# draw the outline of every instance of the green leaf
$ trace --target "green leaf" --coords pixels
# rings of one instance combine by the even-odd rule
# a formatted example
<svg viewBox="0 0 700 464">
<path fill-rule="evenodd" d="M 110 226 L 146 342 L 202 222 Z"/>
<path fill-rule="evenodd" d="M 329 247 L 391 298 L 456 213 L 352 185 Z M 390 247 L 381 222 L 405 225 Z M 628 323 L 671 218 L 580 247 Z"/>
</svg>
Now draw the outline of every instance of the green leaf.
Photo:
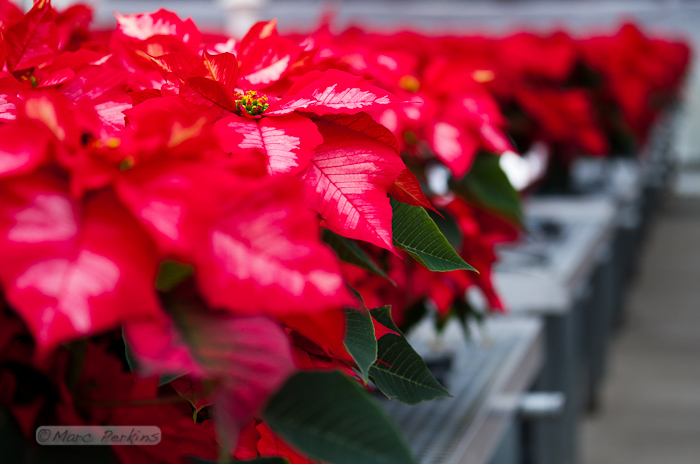
<svg viewBox="0 0 700 464">
<path fill-rule="evenodd" d="M 457 250 L 461 248 L 464 240 L 462 233 L 453 216 L 446 211 L 441 211 L 442 216 L 430 210 L 426 210 L 431 219 L 433 220 L 450 244 Z"/>
<path fill-rule="evenodd" d="M 459 181 L 452 185 L 452 189 L 466 199 L 518 225 L 523 228 L 523 214 L 522 207 L 518 193 L 513 187 L 500 166 L 500 156 L 480 152 L 475 159 L 470 171 Z"/>
<path fill-rule="evenodd" d="M 160 264 L 156 280 L 156 290 L 163 292 L 167 292 L 173 289 L 189 277 L 193 275 L 194 269 L 191 265 L 182 263 L 171 259 L 165 259 Z"/>
<path fill-rule="evenodd" d="M 410 345 L 403 335 L 399 336 L 391 333 L 385 335 L 378 340 L 378 361 L 374 363 L 370 369 L 370 377 L 380 390 L 389 398 L 395 397 L 400 401 L 407 404 L 414 404 L 438 398 L 451 396 L 449 392 L 443 387 L 430 371 L 421 357 Z M 401 333 L 392 320 L 389 305 L 370 310 L 372 317 L 388 328 Z"/>
<path fill-rule="evenodd" d="M 346 286 L 348 289 L 355 297 L 361 303 L 362 307 L 366 309 L 366 304 L 365 306 L 364 300 L 361 294 L 354 288 L 348 283 L 346 281 Z"/>
<path fill-rule="evenodd" d="M 468 323 L 473 320 L 480 324 L 484 322 L 487 313 L 474 309 L 467 301 L 461 299 L 457 299 L 453 302 L 452 313 L 456 314 L 462 324 L 463 328 L 468 332 Z"/>
<path fill-rule="evenodd" d="M 391 203 L 393 211 L 392 223 L 393 241 L 396 247 L 405 251 L 420 263 L 432 271 L 475 270 L 460 257 L 425 210 L 421 207 L 404 204 L 392 199 Z"/>
<path fill-rule="evenodd" d="M 187 374 L 183 373 L 182 374 L 162 375 L 159 380 L 159 386 L 162 386 L 167 384 L 176 379 L 185 375 Z"/>
<path fill-rule="evenodd" d="M 292 445 L 308 455 L 325 462 L 336 464 L 405 464 L 416 463 L 396 426 L 387 415 L 362 387 L 338 371 L 323 372 L 305 371 L 292 376 L 282 389 L 270 399 L 263 416 L 271 428 L 281 435 Z"/>
<path fill-rule="evenodd" d="M 136 360 L 127 340 L 122 330 L 122 336 L 125 347 L 125 357 L 129 367 L 132 372 L 138 371 L 138 365 Z"/>
<path fill-rule="evenodd" d="M 346 263 L 354 265 L 384 278 L 391 282 L 395 286 L 395 282 L 390 278 L 386 274 L 358 245 L 357 243 L 352 240 L 337 234 L 325 228 L 322 233 L 323 241 L 333 249 L 340 260 Z"/>
<path fill-rule="evenodd" d="M 346 333 L 344 343 L 348 351 L 355 361 L 365 381 L 367 381 L 370 367 L 377 358 L 377 341 L 375 335 L 374 326 L 369 312 L 347 308 L 345 309 L 346 323 Z"/>
<path fill-rule="evenodd" d="M 242 461 L 237 460 L 233 461 L 229 461 L 223 464 L 290 464 L 287 459 L 280 457 L 260 457 L 255 459 Z M 221 462 L 217 461 L 212 461 L 194 457 L 187 458 L 194 464 L 222 464 Z"/>
</svg>

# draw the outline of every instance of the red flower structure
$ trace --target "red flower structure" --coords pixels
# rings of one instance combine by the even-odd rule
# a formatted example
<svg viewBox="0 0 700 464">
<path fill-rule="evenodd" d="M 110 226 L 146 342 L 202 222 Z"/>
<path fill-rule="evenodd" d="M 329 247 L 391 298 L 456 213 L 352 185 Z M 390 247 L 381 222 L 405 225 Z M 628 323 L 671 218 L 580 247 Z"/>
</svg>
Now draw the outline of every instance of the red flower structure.
<svg viewBox="0 0 700 464">
<path fill-rule="evenodd" d="M 121 462 L 189 462 L 189 458 L 285 456 L 297 462 L 330 462 L 364 449 L 361 460 L 408 462 L 413 460 L 396 432 L 357 389 L 371 378 L 373 368 L 391 369 L 377 349 L 377 337 L 402 337 L 380 310 L 367 310 L 348 288 L 340 267 L 348 249 L 362 254 L 357 241 L 395 253 L 406 244 L 394 235 L 411 231 L 392 224 L 401 217 L 390 202 L 389 193 L 409 204 L 436 240 L 447 243 L 420 206 L 431 207 L 418 182 L 400 159 L 396 137 L 369 114 L 401 103 L 394 94 L 342 69 L 314 69 L 315 47 L 277 35 L 274 21 L 259 23 L 239 42 L 206 43 L 194 24 L 167 11 L 118 17 L 115 32 L 91 32 L 87 26 L 91 11 L 82 5 L 60 13 L 41 0 L 24 16 L 8 2 L 2 2 L 0 104 L 0 283 L 9 321 L 0 332 L 0 345 L 7 349 L 4 362 L 25 367 L 0 370 L 1 397 L 27 436 L 40 424 L 159 425 L 162 445 L 114 450 Z M 299 439 L 299 432 L 310 434 L 322 415 L 306 423 L 284 408 L 288 403 L 315 406 L 329 381 L 344 400 L 321 407 L 324 414 L 351 415 L 367 429 L 348 450 L 336 450 L 333 435 L 347 436 L 343 423 L 328 428 L 329 436 Z M 17 392 L 28 383 L 24 370 L 46 383 L 48 389 L 17 405 Z M 15 349 L 19 335 L 33 341 L 20 351 Z M 371 450 L 376 436 L 382 436 L 382 449 Z M 470 267 L 458 258 L 457 268 Z M 415 252 L 432 252 L 420 245 Z"/>
<path fill-rule="evenodd" d="M 595 36 L 579 42 L 584 61 L 591 69 L 605 76 L 603 88 L 606 99 L 614 102 L 621 112 L 627 126 L 637 140 L 643 141 L 652 123 L 660 110 L 666 106 L 675 93 L 682 81 L 690 56 L 690 48 L 684 43 L 646 37 L 636 25 L 628 23 L 623 25 L 614 36 Z"/>
<path fill-rule="evenodd" d="M 326 29 L 306 37 L 280 36 L 273 21 L 256 23 L 241 41 L 200 33 L 195 24 L 165 10 L 118 17 L 115 31 L 90 30 L 91 9 L 80 4 L 60 13 L 41 0 L 25 15 L 8 0 L 0 1 L 0 402 L 12 415 L 13 423 L 28 438 L 39 425 L 158 425 L 163 443 L 152 447 L 116 447 L 110 452 L 121 462 L 187 463 L 192 458 L 228 460 L 280 455 L 295 463 L 414 463 L 398 433 L 365 394 L 371 379 L 377 389 L 410 404 L 448 395 L 403 337 L 385 305 L 391 304 L 396 322 L 402 323 L 416 304 L 435 307 L 441 316 L 466 313 L 465 291 L 478 287 L 494 310 L 503 309 L 490 281 L 494 244 L 515 238 L 521 217 L 517 196 L 500 169 L 497 154 L 514 149 L 506 129 L 518 130 L 517 111 L 527 112 L 527 127 L 537 127 L 537 137 L 594 151 L 604 148 L 589 93 L 566 86 L 577 65 L 574 42 L 563 33 L 547 38 L 522 33 L 499 44 L 486 38 L 427 38 L 411 32 L 385 36 L 353 30 L 335 38 Z M 670 92 L 679 80 L 638 55 L 617 69 L 618 50 L 611 48 L 606 56 L 582 52 L 592 69 L 615 76 L 606 85 L 637 131 L 649 117 L 637 115 L 632 96 Z M 640 42 L 678 70 L 687 58 L 682 46 L 651 41 L 625 28 L 621 49 Z M 391 337 L 413 368 L 408 373 L 385 361 L 383 337 Z M 632 80 L 637 87 L 623 96 L 614 90 Z M 414 389 L 413 377 L 433 384 L 427 389 Z"/>
<path fill-rule="evenodd" d="M 358 29 L 352 29 L 333 37 L 325 27 L 315 34 L 318 41 L 325 47 L 320 54 L 320 66 L 333 66 L 336 59 L 353 72 L 377 79 L 377 83 L 410 102 L 384 111 L 378 116 L 380 121 L 392 130 L 402 142 L 401 147 L 404 152 L 411 152 L 410 145 L 415 145 L 417 141 L 425 141 L 434 155 L 448 167 L 456 177 L 461 178 L 467 172 L 479 149 L 499 153 L 513 148 L 503 130 L 505 123 L 494 99 L 482 86 L 483 75 L 466 68 L 458 54 L 448 54 L 437 40 L 410 33 L 403 33 L 390 36 L 366 33 Z M 411 54 L 404 52 L 408 43 L 411 47 Z"/>
<path fill-rule="evenodd" d="M 472 184 L 469 173 L 481 152 L 498 154 L 515 149 L 504 130 L 507 123 L 489 86 L 495 78 L 492 64 L 471 53 L 473 42 L 454 37 L 430 37 L 410 32 L 387 35 L 366 32 L 354 27 L 335 36 L 325 24 L 313 36 L 321 48 L 315 64 L 320 67 L 342 66 L 350 71 L 375 79 L 377 84 L 404 99 L 407 103 L 373 111 L 377 119 L 394 133 L 399 141 L 398 148 L 413 170 L 405 169 L 389 192 L 390 196 L 402 202 L 430 209 L 453 220 L 450 212 L 433 208 L 431 200 L 440 200 L 434 195 L 426 197 L 419 185 L 428 183 L 429 171 L 437 163 L 444 165 L 451 173 L 453 193 L 457 184 Z M 502 306 L 490 283 L 490 268 L 495 259 L 493 243 L 483 244 L 471 238 L 479 235 L 479 224 L 470 230 L 459 223 L 457 232 L 465 242 L 461 256 L 489 256 L 481 261 L 479 278 L 462 269 L 433 275 L 414 263 L 385 256 L 373 256 L 385 265 L 389 276 L 397 286 L 371 272 L 345 267 L 346 276 L 371 306 L 383 300 L 391 302 L 394 317 L 401 323 L 405 320 L 403 312 L 423 301 L 430 301 L 444 317 L 454 308 L 453 303 L 464 302 L 466 289 L 475 285 L 485 292 L 492 309 L 503 310 Z M 517 235 L 508 221 L 503 221 L 504 237 L 512 241 Z M 513 64 L 515 69 L 503 74 L 523 76 L 529 71 L 525 65 L 519 67 Z M 519 215 L 517 202 L 506 200 L 515 216 Z M 498 166 L 491 163 L 489 176 L 499 171 Z M 499 194 L 507 195 L 510 187 L 506 182 Z M 476 202 L 482 209 L 489 210 L 490 206 Z M 404 50 L 410 42 L 411 54 Z M 496 215 L 503 215 L 504 211 L 496 211 Z M 479 199 L 469 196 L 472 202 Z"/>
<path fill-rule="evenodd" d="M 504 309 L 490 281 L 490 269 L 495 260 L 493 248 L 496 243 L 516 239 L 519 214 L 516 198 L 492 156 L 517 148 L 526 150 L 536 142 L 545 142 L 551 154 L 553 174 L 581 155 L 604 156 L 624 149 L 619 142 L 632 135 L 640 142 L 657 112 L 669 101 L 678 86 L 689 55 L 685 44 L 647 38 L 633 25 L 625 25 L 617 35 L 575 39 L 561 30 L 547 35 L 521 31 L 505 37 L 473 36 L 433 36 L 407 31 L 384 34 L 353 27 L 335 35 L 325 22 L 312 36 L 321 49 L 314 62 L 321 68 L 339 67 L 375 80 L 376 84 L 408 102 L 373 112 L 377 119 L 397 136 L 400 152 L 411 168 L 397 180 L 389 195 L 400 201 L 432 209 L 446 219 L 437 223 L 456 234 L 459 254 L 481 272 L 477 275 L 460 270 L 439 274 L 426 273 L 422 267 L 381 254 L 374 254 L 396 286 L 370 269 L 344 268 L 345 275 L 371 305 L 391 300 L 395 318 L 404 322 L 404 312 L 428 300 L 443 316 L 462 309 L 466 288 L 478 286 L 491 309 Z M 432 188 L 413 196 L 401 183 L 410 178 Z M 503 180 L 503 188 L 492 194 L 479 183 Z M 435 176 L 436 164 L 446 167 L 450 174 Z M 430 202 L 441 205 L 436 211 Z"/>
<path fill-rule="evenodd" d="M 570 149 L 583 149 L 588 155 L 601 156 L 609 154 L 609 147 L 605 136 L 596 122 L 591 100 L 587 93 L 582 89 L 568 90 L 544 90 L 524 89 L 517 94 L 516 99 L 521 108 L 528 113 L 539 129 L 533 136 L 539 139 L 548 141 L 551 145 Z"/>
</svg>

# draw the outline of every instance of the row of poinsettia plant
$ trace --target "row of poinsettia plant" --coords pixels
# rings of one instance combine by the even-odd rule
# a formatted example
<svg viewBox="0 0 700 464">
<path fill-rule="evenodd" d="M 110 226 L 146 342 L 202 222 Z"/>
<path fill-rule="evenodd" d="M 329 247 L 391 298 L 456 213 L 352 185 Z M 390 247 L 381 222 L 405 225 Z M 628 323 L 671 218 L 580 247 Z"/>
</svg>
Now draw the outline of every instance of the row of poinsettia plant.
<svg viewBox="0 0 700 464">
<path fill-rule="evenodd" d="M 493 233 L 464 199 L 435 199 L 455 216 L 464 236 L 458 254 L 425 209 L 435 210 L 400 155 L 401 147 L 393 133 L 377 121 L 377 111 L 403 104 L 403 99 L 341 66 L 318 65 L 319 46 L 312 38 L 295 40 L 278 35 L 274 21 L 257 23 L 240 41 L 201 33 L 193 23 L 167 11 L 118 17 L 115 31 L 91 30 L 91 8 L 79 4 L 60 13 L 41 0 L 25 15 L 7 0 L 0 2 L 0 285 L 0 398 L 5 436 L 17 436 L 11 459 L 47 461 L 76 459 L 86 448 L 37 447 L 33 434 L 41 425 L 156 425 L 163 432 L 160 445 L 99 448 L 97 459 L 133 463 L 257 460 L 280 456 L 296 463 L 401 463 L 414 462 L 399 432 L 366 391 L 371 389 L 410 404 L 450 395 L 411 347 L 392 318 L 390 303 L 404 309 L 412 301 L 460 301 L 467 286 L 487 289 Z M 513 192 L 496 164 L 486 161 L 479 187 L 513 201 Z M 366 271 L 380 279 L 383 286 L 367 293 Z M 466 263 L 473 256 L 481 275 Z M 353 284 L 370 297 L 364 302 Z"/>
<path fill-rule="evenodd" d="M 353 27 L 336 34 L 327 20 L 315 32 L 304 35 L 291 33 L 285 36 L 319 48 L 313 59 L 317 69 L 340 69 L 363 76 L 396 95 L 406 103 L 375 109 L 370 113 L 397 137 L 399 151 L 410 168 L 404 175 L 418 178 L 431 203 L 419 203 L 438 214 L 431 215 L 463 258 L 479 270 L 480 275 L 461 270 L 437 274 L 381 250 L 372 251 L 393 281 L 357 268 L 349 269 L 351 283 L 372 306 L 390 301 L 395 319 L 401 328 L 410 326 L 430 307 L 436 308 L 442 322 L 451 314 L 467 317 L 476 315 L 463 295 L 473 286 L 480 290 L 489 309 L 504 310 L 491 281 L 491 268 L 496 260 L 494 245 L 517 239 L 522 216 L 517 196 L 502 172 L 497 155 L 510 151 L 527 152 L 544 144 L 549 161 L 549 174 L 534 189 L 566 191 L 570 162 L 580 156 L 630 155 L 638 152 L 658 116 L 671 106 L 677 97 L 689 59 L 689 48 L 684 42 L 648 37 L 634 24 L 625 24 L 613 35 L 593 35 L 576 39 L 562 31 L 544 35 L 522 32 L 503 37 L 447 35 L 428 35 L 413 31 L 379 33 Z"/>
<path fill-rule="evenodd" d="M 3 306 L 0 339 L 0 401 L 30 444 L 37 425 L 63 424 L 158 425 L 164 433 L 161 446 L 115 448 L 109 452 L 122 462 L 193 462 L 283 456 L 295 463 L 413 462 L 398 432 L 360 386 L 410 404 L 447 395 L 400 332 L 433 307 L 443 322 L 449 314 L 472 317 L 465 291 L 479 288 L 490 308 L 503 309 L 489 277 L 496 243 L 516 238 L 521 221 L 518 198 L 499 166 L 498 153 L 526 147 L 525 136 L 568 147 L 590 136 L 585 99 L 576 85 L 581 54 L 570 57 L 557 42 L 580 43 L 523 35 L 501 42 L 474 38 L 430 38 L 411 33 L 382 36 L 354 30 L 333 37 L 326 27 L 310 35 L 279 36 L 274 21 L 258 23 L 240 40 L 200 32 L 192 22 L 167 12 L 117 17 L 116 31 L 90 30 L 91 9 L 78 5 L 60 13 L 41 0 L 25 16 L 9 1 L 0 1 L 0 120 L 0 278 Z M 648 51 L 628 58 L 626 46 L 609 47 L 617 38 L 600 38 L 607 61 L 597 52 L 600 96 L 613 105 L 624 80 L 606 76 L 609 67 L 625 77 L 653 67 L 633 88 L 651 93 L 672 92 L 664 66 L 680 69 L 682 47 L 635 36 L 667 61 L 660 72 L 647 61 Z M 559 59 L 543 59 L 543 49 Z"/>
<path fill-rule="evenodd" d="M 320 48 L 317 58 L 319 65 L 338 67 L 374 79 L 379 86 L 414 104 L 388 108 L 378 115 L 380 121 L 398 135 L 402 153 L 421 160 L 435 155 L 458 179 L 468 172 L 478 151 L 502 152 L 516 147 L 523 154 L 536 142 L 545 142 L 556 162 L 566 162 L 580 155 L 634 154 L 644 142 L 654 119 L 675 100 L 689 60 L 689 47 L 685 42 L 647 36 L 633 23 L 625 24 L 614 34 L 589 34 L 577 39 L 563 31 L 542 34 L 519 32 L 506 36 L 470 35 L 428 35 L 410 31 L 378 33 L 355 27 L 333 34 L 330 22 L 325 21 L 312 35 Z"/>
</svg>

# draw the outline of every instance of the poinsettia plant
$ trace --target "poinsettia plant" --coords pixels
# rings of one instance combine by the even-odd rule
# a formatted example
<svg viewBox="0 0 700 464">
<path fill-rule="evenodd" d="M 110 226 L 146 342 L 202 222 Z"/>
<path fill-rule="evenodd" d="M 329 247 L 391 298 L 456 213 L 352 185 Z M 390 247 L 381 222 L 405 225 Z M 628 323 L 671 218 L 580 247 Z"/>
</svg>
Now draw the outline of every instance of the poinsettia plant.
<svg viewBox="0 0 700 464">
<path fill-rule="evenodd" d="M 367 77 L 405 102 L 371 111 L 374 116 L 397 137 L 400 152 L 410 169 L 401 174 L 393 198 L 430 209 L 437 224 L 464 258 L 479 270 L 479 275 L 461 270 L 433 274 L 409 260 L 399 259 L 384 252 L 374 253 L 390 280 L 370 268 L 349 270 L 352 283 L 372 305 L 391 300 L 395 317 L 402 327 L 409 327 L 431 307 L 438 311 L 440 324 L 452 313 L 464 318 L 476 315 L 464 293 L 479 288 L 487 309 L 504 310 L 490 279 L 491 269 L 496 260 L 494 245 L 518 238 L 522 218 L 517 195 L 500 167 L 498 155 L 517 149 L 523 153 L 544 145 L 549 155 L 549 171 L 540 191 L 567 188 L 571 160 L 581 156 L 601 156 L 624 153 L 643 143 L 652 122 L 673 100 L 688 62 L 689 50 L 685 43 L 645 37 L 635 25 L 625 25 L 614 35 L 575 39 L 561 30 L 548 35 L 520 32 L 504 37 L 430 35 L 412 31 L 381 33 L 353 27 L 339 33 L 332 32 L 331 22 L 327 20 L 310 36 L 320 50 L 314 59 L 318 68 L 338 68 Z M 400 187 L 402 178 L 420 181 L 422 192 Z M 300 41 L 302 34 L 288 35 Z"/>
<path fill-rule="evenodd" d="M 326 20 L 313 36 L 321 45 L 318 64 L 341 66 L 376 80 L 377 84 L 412 102 L 382 110 L 380 120 L 395 133 L 402 143 L 402 153 L 407 156 L 438 159 L 457 180 L 468 172 L 477 152 L 503 153 L 514 148 L 524 154 L 534 146 L 545 144 L 551 161 L 548 182 L 565 180 L 571 161 L 581 156 L 629 155 L 637 152 L 657 117 L 672 104 L 682 83 L 690 55 L 689 46 L 681 40 L 646 36 L 638 26 L 628 23 L 612 34 L 591 35 L 574 38 L 562 30 L 542 35 L 522 30 L 507 36 L 473 35 L 432 35 L 409 31 L 386 33 L 370 32 L 356 26 L 333 34 L 330 22 Z"/>
<path fill-rule="evenodd" d="M 523 33 L 499 44 L 485 38 L 424 38 L 418 34 L 370 35 L 355 29 L 337 38 L 324 28 L 308 36 L 279 35 L 275 21 L 257 23 L 241 40 L 200 32 L 193 22 L 166 11 L 117 17 L 117 29 L 104 31 L 90 29 L 91 9 L 81 4 L 60 12 L 41 0 L 25 15 L 8 0 L 0 0 L 0 339 L 0 402 L 21 459 L 53 457 L 50 447 L 37 448 L 32 439 L 37 425 L 157 425 L 162 431 L 161 445 L 105 448 L 102 461 L 177 463 L 285 458 L 294 463 L 405 463 L 414 461 L 396 428 L 369 396 L 369 389 L 410 404 L 449 395 L 401 333 L 430 307 L 441 316 L 474 317 L 466 293 L 478 288 L 490 308 L 503 309 L 489 277 L 496 243 L 516 238 L 522 220 L 518 197 L 500 167 L 498 154 L 515 149 L 523 137 L 546 138 L 553 145 L 601 147 L 602 141 L 591 122 L 588 93 L 563 83 L 578 71 L 571 62 L 571 39 L 561 34 L 547 40 Z M 623 52 L 603 44 L 610 56 L 585 52 L 591 69 L 620 74 L 599 91 L 608 103 L 620 97 L 633 113 L 632 100 L 615 92 L 637 68 L 645 70 L 645 92 L 662 89 L 670 95 L 677 82 L 640 56 L 616 65 Z M 653 45 L 669 62 L 679 70 L 684 58 L 682 47 Z M 628 32 L 624 43 L 647 42 Z"/>
<path fill-rule="evenodd" d="M 462 269 L 446 267 L 440 273 L 433 273 L 413 261 L 378 250 L 367 250 L 380 264 L 383 275 L 370 268 L 346 267 L 352 284 L 371 306 L 387 300 L 392 303 L 392 313 L 400 326 L 407 329 L 427 312 L 436 312 L 438 328 L 453 314 L 464 320 L 482 315 L 474 312 L 469 294 L 478 293 L 488 309 L 500 311 L 505 309 L 491 281 L 491 269 L 496 260 L 495 244 L 516 239 L 522 226 L 522 215 L 518 196 L 499 165 L 499 155 L 515 149 L 506 131 L 507 123 L 493 95 L 484 84 L 489 78 L 488 71 L 475 72 L 467 66 L 458 51 L 434 38 L 412 32 L 393 34 L 374 34 L 354 27 L 338 35 L 332 33 L 329 24 L 325 24 L 308 38 L 321 49 L 314 58 L 317 69 L 338 68 L 372 79 L 376 85 L 398 96 L 403 101 L 396 105 L 373 109 L 370 113 L 397 137 L 398 149 L 409 168 L 403 171 L 390 194 L 401 208 L 400 202 L 425 208 L 462 258 L 478 270 L 479 274 Z M 298 41 L 302 35 L 289 35 Z"/>
<path fill-rule="evenodd" d="M 412 285 L 391 273 L 402 267 L 428 279 L 431 289 L 473 285 L 478 275 L 463 257 L 484 265 L 485 276 L 492 257 L 479 254 L 496 238 L 482 221 L 457 253 L 425 209 L 435 210 L 421 190 L 421 184 L 399 155 L 401 145 L 377 114 L 400 104 L 404 98 L 340 66 L 318 66 L 316 42 L 279 36 L 274 21 L 257 23 L 240 41 L 200 33 L 193 22 L 166 11 L 118 17 L 115 31 L 90 30 L 91 9 L 78 5 L 60 13 L 41 0 L 24 16 L 11 2 L 0 1 L 0 99 L 0 271 L 2 328 L 0 332 L 0 403 L 10 419 L 5 426 L 20 433 L 17 454 L 23 456 L 51 456 L 49 447 L 38 449 L 31 440 L 38 425 L 157 425 L 163 433 L 160 446 L 114 447 L 104 459 L 125 462 L 186 462 L 250 460 L 281 456 L 295 463 L 405 463 L 414 461 L 397 429 L 366 392 L 371 389 L 410 404 L 449 395 L 395 325 L 389 304 L 400 304 L 392 294 L 364 301 L 354 288 L 357 270 L 369 271 L 400 293 Z M 458 200 L 443 199 L 442 207 L 455 212 L 462 228 L 480 213 Z M 464 188 L 491 188 L 492 164 L 485 160 L 483 180 Z"/>
</svg>

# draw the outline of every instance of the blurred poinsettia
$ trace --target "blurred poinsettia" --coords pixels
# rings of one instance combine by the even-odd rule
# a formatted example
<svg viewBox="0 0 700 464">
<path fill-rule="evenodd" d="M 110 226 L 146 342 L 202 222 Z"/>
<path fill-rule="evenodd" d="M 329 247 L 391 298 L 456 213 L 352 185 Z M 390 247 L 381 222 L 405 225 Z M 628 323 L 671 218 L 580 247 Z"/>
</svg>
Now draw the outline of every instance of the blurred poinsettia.
<svg viewBox="0 0 700 464">
<path fill-rule="evenodd" d="M 375 304 L 382 300 L 391 301 L 398 318 L 421 301 L 429 301 L 443 316 L 465 304 L 465 289 L 478 286 L 490 309 L 504 309 L 490 281 L 491 268 L 495 260 L 494 243 L 517 239 L 520 217 L 516 196 L 492 155 L 545 144 L 551 156 L 551 173 L 566 172 L 571 161 L 581 155 L 603 156 L 620 150 L 619 141 L 634 135 L 640 142 L 657 112 L 677 89 L 688 56 L 687 45 L 646 37 L 636 26 L 624 25 L 617 34 L 577 39 L 560 30 L 545 34 L 520 31 L 501 37 L 485 35 L 429 35 L 407 30 L 389 33 L 368 31 L 356 26 L 334 34 L 331 18 L 325 18 L 310 40 L 320 48 L 313 61 L 321 69 L 337 68 L 365 76 L 400 97 L 406 103 L 372 110 L 371 114 L 397 136 L 399 151 L 411 168 L 397 179 L 388 194 L 399 201 L 432 209 L 436 202 L 443 206 L 439 213 L 449 218 L 438 222 L 445 232 L 464 241 L 456 247 L 466 261 L 477 264 L 478 276 L 459 269 L 439 274 L 426 273 L 422 267 L 365 249 L 387 274 L 380 275 L 371 268 L 344 267 L 344 273 L 366 300 Z M 402 182 L 431 186 L 426 193 L 413 196 Z M 483 240 L 494 231 L 500 240 Z M 290 39 L 302 40 L 303 34 L 289 34 Z M 499 190 L 485 186 L 500 183 Z"/>
<path fill-rule="evenodd" d="M 604 89 L 606 98 L 612 100 L 621 112 L 626 124 L 639 141 L 643 141 L 655 117 L 677 90 L 689 60 L 690 51 L 686 43 L 646 37 L 636 25 L 629 23 L 623 25 L 615 35 L 599 35 L 588 38 L 580 43 L 583 61 L 595 71 L 605 76 Z"/>
</svg>

